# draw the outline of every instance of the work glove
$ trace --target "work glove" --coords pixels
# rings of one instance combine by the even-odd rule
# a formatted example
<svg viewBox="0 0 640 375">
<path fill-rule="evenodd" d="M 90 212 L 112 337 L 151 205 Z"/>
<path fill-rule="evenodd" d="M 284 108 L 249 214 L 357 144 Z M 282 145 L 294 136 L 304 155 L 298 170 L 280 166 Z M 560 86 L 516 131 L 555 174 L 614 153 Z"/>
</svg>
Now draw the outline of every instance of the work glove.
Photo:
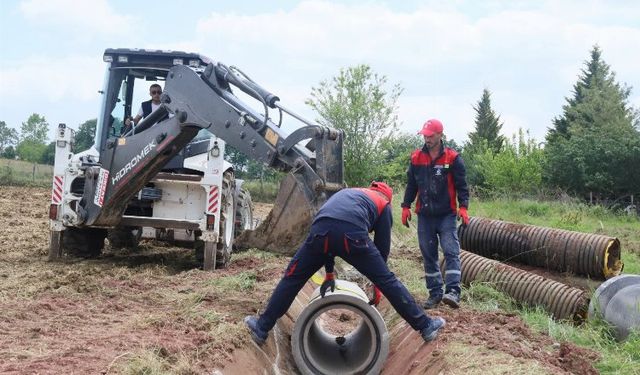
<svg viewBox="0 0 640 375">
<path fill-rule="evenodd" d="M 380 302 L 382 295 L 382 294 L 378 287 L 374 285 L 372 287 L 372 294 L 370 299 L 368 303 L 369 303 L 369 305 L 377 306 Z"/>
<path fill-rule="evenodd" d="M 402 224 L 407 227 L 409 227 L 408 221 L 412 220 L 411 219 L 411 213 L 410 208 L 406 207 L 403 207 L 402 210 Z"/>
<path fill-rule="evenodd" d="M 322 298 L 324 298 L 326 291 L 330 288 L 332 293 L 333 292 L 335 291 L 335 278 L 333 273 L 326 273 L 325 278 L 320 288 L 320 294 Z"/>
<path fill-rule="evenodd" d="M 458 220 L 462 219 L 462 225 L 466 227 L 469 223 L 469 218 L 468 214 L 467 209 L 466 207 L 460 207 L 458 215 Z"/>
</svg>

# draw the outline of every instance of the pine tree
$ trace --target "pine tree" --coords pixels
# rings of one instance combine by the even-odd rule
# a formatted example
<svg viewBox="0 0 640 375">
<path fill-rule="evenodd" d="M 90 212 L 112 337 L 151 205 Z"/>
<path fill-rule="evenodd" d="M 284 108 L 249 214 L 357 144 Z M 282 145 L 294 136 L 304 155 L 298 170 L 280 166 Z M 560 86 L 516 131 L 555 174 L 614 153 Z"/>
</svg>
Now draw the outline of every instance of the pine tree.
<svg viewBox="0 0 640 375">
<path fill-rule="evenodd" d="M 631 89 L 616 82 L 615 75 L 602 58 L 602 53 L 597 45 L 591 50 L 591 59 L 585 63 L 578 80 L 573 89 L 573 98 L 567 98 L 561 116 L 553 120 L 554 127 L 547 133 L 545 151 L 548 163 L 545 169 L 545 179 L 554 186 L 558 186 L 583 195 L 592 192 L 603 198 L 610 198 L 640 190 L 640 167 L 633 161 L 639 159 L 640 151 L 640 134 L 636 128 L 638 121 L 637 113 L 627 104 Z"/>
<path fill-rule="evenodd" d="M 487 147 L 495 154 L 500 152 L 504 143 L 505 138 L 499 134 L 503 125 L 500 121 L 500 116 L 497 116 L 491 106 L 491 94 L 489 90 L 484 88 L 482 97 L 475 107 L 473 107 L 476 113 L 475 124 L 475 131 L 469 133 L 469 137 L 470 141 L 467 145 L 472 149 L 480 150 L 484 144 Z"/>
</svg>

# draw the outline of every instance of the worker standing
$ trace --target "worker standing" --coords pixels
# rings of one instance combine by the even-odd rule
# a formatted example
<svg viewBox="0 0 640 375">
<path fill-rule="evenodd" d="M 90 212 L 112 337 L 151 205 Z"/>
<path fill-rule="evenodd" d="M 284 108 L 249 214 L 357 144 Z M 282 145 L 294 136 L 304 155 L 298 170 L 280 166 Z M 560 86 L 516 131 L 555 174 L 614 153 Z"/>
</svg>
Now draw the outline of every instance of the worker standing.
<svg viewBox="0 0 640 375">
<path fill-rule="evenodd" d="M 468 225 L 469 219 L 467 211 L 469 203 L 469 196 L 463 160 L 455 150 L 444 146 L 442 139 L 443 133 L 443 125 L 438 119 L 431 119 L 426 122 L 418 133 L 424 136 L 424 147 L 413 152 L 407 174 L 407 184 L 402 205 L 402 224 L 408 227 L 408 222 L 411 218 L 411 204 L 416 198 L 416 211 L 418 218 L 418 240 L 423 259 L 429 297 L 422 307 L 426 309 L 434 308 L 441 302 L 455 308 L 459 307 L 461 290 L 460 285 L 461 274 L 460 267 L 460 248 L 456 225 L 456 214 L 463 225 Z M 438 261 L 438 243 L 442 248 L 445 261 L 444 279 L 445 289 L 443 296 L 443 281 Z"/>
<path fill-rule="evenodd" d="M 247 316 L 245 321 L 255 342 L 261 345 L 266 341 L 269 332 L 280 317 L 286 313 L 298 293 L 310 277 L 324 265 L 326 270 L 326 276 L 320 290 L 323 297 L 326 290 L 335 288 L 333 269 L 335 256 L 339 256 L 354 267 L 374 284 L 373 292 L 370 304 L 378 305 L 381 293 L 386 297 L 394 308 L 410 325 L 414 330 L 419 331 L 425 341 L 432 341 L 445 324 L 445 320 L 441 318 L 429 318 L 417 304 L 406 288 L 389 269 L 386 263 L 390 251 L 392 218 L 391 210 L 392 190 L 386 183 L 374 182 L 367 188 L 352 188 L 344 189 L 336 193 L 320 208 L 313 221 L 307 239 L 294 255 L 272 295 L 265 310 L 259 317 Z M 373 242 L 369 237 L 368 233 L 375 232 Z"/>
</svg>

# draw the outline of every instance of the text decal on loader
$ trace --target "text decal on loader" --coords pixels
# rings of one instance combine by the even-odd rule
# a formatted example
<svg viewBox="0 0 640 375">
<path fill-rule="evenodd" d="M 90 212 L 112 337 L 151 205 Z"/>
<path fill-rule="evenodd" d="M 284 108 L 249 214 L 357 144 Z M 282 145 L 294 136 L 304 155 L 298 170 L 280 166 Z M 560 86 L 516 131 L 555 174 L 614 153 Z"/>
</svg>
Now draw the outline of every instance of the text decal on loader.
<svg viewBox="0 0 640 375">
<path fill-rule="evenodd" d="M 141 150 L 139 154 L 135 156 L 121 169 L 120 169 L 112 179 L 112 184 L 115 184 L 127 174 L 134 167 L 143 159 L 147 156 L 152 149 L 156 148 L 157 144 L 155 140 L 153 140 Z"/>
<path fill-rule="evenodd" d="M 98 177 L 94 199 L 94 204 L 102 208 L 104 201 L 104 197 L 108 181 L 109 171 L 105 169 L 101 168 Z"/>
</svg>

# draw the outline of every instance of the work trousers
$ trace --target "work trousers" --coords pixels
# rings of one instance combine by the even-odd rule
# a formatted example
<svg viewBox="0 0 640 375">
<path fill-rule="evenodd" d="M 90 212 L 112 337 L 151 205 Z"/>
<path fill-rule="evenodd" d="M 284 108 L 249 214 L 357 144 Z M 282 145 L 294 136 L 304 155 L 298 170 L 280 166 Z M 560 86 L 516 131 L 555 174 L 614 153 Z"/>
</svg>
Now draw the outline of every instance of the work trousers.
<svg viewBox="0 0 640 375">
<path fill-rule="evenodd" d="M 434 217 L 418 214 L 418 234 L 419 246 L 423 256 L 423 260 L 426 277 L 426 285 L 431 297 L 438 297 L 443 295 L 443 279 L 439 265 L 438 246 L 442 248 L 444 256 L 445 292 L 455 292 L 460 294 L 460 281 L 461 277 L 460 264 L 460 246 L 457 233 L 456 222 L 456 215 L 452 214 Z"/>
<path fill-rule="evenodd" d="M 348 222 L 327 218 L 323 218 L 313 224 L 306 240 L 293 257 L 270 299 L 265 310 L 258 319 L 258 327 L 266 332 L 270 331 L 281 316 L 285 314 L 298 293 L 310 277 L 323 266 L 330 257 L 339 256 L 354 267 L 376 285 L 398 313 L 414 330 L 421 330 L 430 324 L 430 319 L 417 304 L 407 289 L 389 269 L 379 251 L 369 237 L 367 232 Z"/>
</svg>

